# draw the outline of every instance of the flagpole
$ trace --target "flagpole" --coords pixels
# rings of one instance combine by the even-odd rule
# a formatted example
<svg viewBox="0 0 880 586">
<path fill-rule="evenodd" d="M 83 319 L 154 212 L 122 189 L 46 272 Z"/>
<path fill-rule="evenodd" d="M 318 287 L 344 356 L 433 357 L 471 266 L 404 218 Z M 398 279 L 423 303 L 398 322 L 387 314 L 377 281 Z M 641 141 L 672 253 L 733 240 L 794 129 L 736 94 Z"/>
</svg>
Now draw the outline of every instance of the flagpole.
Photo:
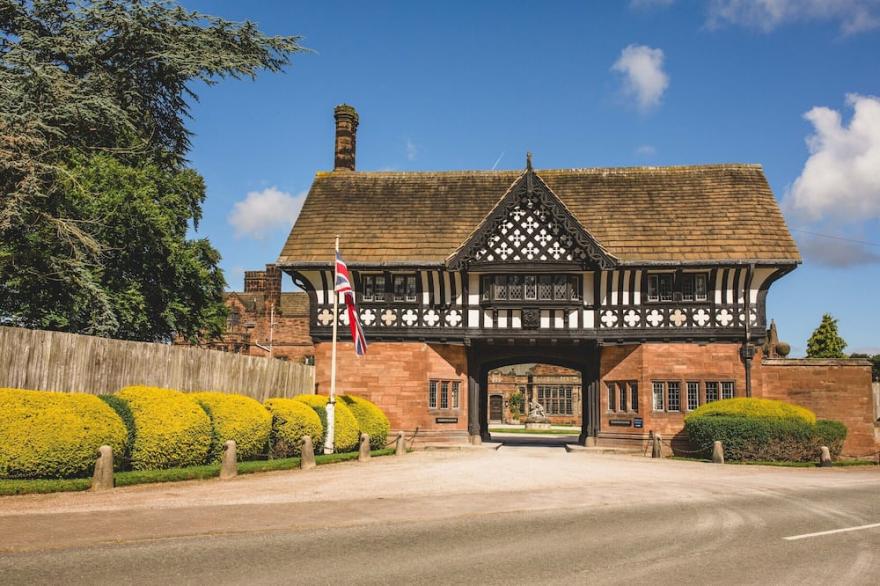
<svg viewBox="0 0 880 586">
<path fill-rule="evenodd" d="M 329 399 L 326 408 L 327 425 L 326 436 L 324 447 L 324 454 L 332 454 L 334 450 L 335 426 L 336 379 L 337 336 L 338 320 L 338 294 L 336 290 L 336 285 L 338 277 L 338 270 L 337 257 L 339 250 L 339 236 L 337 235 L 335 240 L 334 267 L 334 275 L 332 291 L 333 297 L 332 347 L 331 354 L 331 381 Z"/>
</svg>

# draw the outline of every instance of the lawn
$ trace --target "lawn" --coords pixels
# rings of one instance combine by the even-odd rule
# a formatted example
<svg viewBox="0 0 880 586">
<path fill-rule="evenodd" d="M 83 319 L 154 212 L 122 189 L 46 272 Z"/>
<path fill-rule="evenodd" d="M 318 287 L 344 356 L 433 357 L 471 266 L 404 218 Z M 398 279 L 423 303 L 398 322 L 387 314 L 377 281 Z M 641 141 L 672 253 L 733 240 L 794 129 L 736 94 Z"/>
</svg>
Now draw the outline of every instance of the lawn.
<svg viewBox="0 0 880 586">
<path fill-rule="evenodd" d="M 114 477 L 116 487 L 128 486 L 140 484 L 170 482 L 207 479 L 219 476 L 220 463 L 204 465 L 160 470 L 129 471 L 115 472 Z M 75 491 L 89 490 L 91 483 L 91 478 L 74 478 L 70 479 L 0 479 L 0 496 Z M 278 459 L 239 462 L 238 471 L 241 475 L 271 471 L 298 469 L 300 464 L 300 457 Z M 316 455 L 316 464 L 323 465 L 353 460 L 358 458 L 358 452 L 348 452 L 325 455 Z M 370 455 L 377 457 L 394 454 L 394 447 L 378 450 L 373 450 Z"/>
<path fill-rule="evenodd" d="M 527 434 L 542 434 L 565 435 L 580 435 L 581 431 L 580 428 L 562 427 L 552 427 L 548 429 L 536 429 L 514 428 L 495 428 L 489 427 L 489 433 L 496 433 Z"/>
</svg>

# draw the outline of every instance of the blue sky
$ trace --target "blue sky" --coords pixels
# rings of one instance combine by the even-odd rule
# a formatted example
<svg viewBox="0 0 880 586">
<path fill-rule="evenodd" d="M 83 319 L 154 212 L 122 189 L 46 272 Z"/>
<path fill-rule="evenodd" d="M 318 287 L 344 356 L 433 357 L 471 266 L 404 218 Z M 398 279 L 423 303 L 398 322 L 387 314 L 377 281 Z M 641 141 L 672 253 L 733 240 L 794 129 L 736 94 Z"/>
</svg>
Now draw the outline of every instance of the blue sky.
<svg viewBox="0 0 880 586">
<path fill-rule="evenodd" d="M 296 56 L 284 74 L 263 74 L 255 81 L 224 81 L 212 88 L 196 87 L 201 100 L 192 107 L 194 139 L 190 160 L 207 181 L 208 192 L 200 232 L 219 247 L 231 289 L 241 289 L 242 271 L 275 261 L 314 172 L 332 168 L 333 106 L 346 101 L 360 112 L 357 158 L 358 169 L 426 170 L 523 168 L 526 151 L 533 151 L 536 168 L 761 162 L 806 259 L 802 266 L 772 287 L 767 311 L 798 356 L 824 311 L 837 317 L 849 351 L 880 350 L 880 317 L 876 301 L 880 287 L 880 98 L 880 4 L 875 0 L 644 0 L 612 2 L 291 2 L 183 1 L 185 7 L 239 21 L 252 19 L 268 34 L 298 34 L 314 53 Z"/>
</svg>

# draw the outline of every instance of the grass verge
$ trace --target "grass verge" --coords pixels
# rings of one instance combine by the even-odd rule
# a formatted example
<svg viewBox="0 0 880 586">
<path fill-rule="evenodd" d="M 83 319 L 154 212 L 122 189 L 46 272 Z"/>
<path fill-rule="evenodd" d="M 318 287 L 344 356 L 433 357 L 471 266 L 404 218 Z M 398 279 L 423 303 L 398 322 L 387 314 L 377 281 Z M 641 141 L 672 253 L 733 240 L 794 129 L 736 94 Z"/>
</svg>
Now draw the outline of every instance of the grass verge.
<svg viewBox="0 0 880 586">
<path fill-rule="evenodd" d="M 562 428 L 536 429 L 514 428 L 495 428 L 489 427 L 489 433 L 516 434 L 538 434 L 569 435 L 580 435 L 581 430 L 577 428 Z"/>
<path fill-rule="evenodd" d="M 114 473 L 115 485 L 119 487 L 141 484 L 199 480 L 218 477 L 220 469 L 219 463 L 205 465 L 160 470 L 126 471 Z M 91 478 L 74 478 L 72 479 L 0 479 L 0 496 L 27 494 L 41 494 L 57 492 L 83 491 L 90 489 Z M 237 467 L 240 475 L 272 471 L 296 469 L 300 464 L 300 458 L 293 458 L 240 462 Z M 316 464 L 323 465 L 354 460 L 359 456 L 357 452 L 316 455 Z M 371 456 L 378 457 L 395 454 L 392 448 L 371 451 Z"/>
<path fill-rule="evenodd" d="M 808 468 L 821 467 L 817 462 L 800 462 L 778 461 L 735 461 L 727 460 L 724 464 L 741 465 L 754 465 L 784 467 L 801 468 Z M 868 460 L 839 460 L 833 462 L 833 467 L 873 466 L 878 465 L 877 462 Z M 686 457 L 687 456 L 670 456 L 669 459 L 708 463 L 713 462 L 709 459 Z"/>
</svg>

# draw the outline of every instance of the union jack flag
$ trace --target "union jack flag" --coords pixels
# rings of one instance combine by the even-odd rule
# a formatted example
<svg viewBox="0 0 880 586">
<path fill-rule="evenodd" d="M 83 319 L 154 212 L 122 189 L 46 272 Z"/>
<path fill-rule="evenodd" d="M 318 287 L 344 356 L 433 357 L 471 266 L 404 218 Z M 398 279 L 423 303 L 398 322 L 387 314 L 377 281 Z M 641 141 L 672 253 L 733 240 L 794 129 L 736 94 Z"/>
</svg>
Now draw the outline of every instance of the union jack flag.
<svg viewBox="0 0 880 586">
<path fill-rule="evenodd" d="M 336 274 L 335 291 L 337 294 L 342 293 L 346 304 L 352 338 L 354 342 L 356 354 L 361 357 L 366 354 L 367 345 L 363 330 L 358 318 L 356 305 L 354 291 L 351 285 L 351 279 L 345 262 L 337 250 L 336 255 Z"/>
</svg>

